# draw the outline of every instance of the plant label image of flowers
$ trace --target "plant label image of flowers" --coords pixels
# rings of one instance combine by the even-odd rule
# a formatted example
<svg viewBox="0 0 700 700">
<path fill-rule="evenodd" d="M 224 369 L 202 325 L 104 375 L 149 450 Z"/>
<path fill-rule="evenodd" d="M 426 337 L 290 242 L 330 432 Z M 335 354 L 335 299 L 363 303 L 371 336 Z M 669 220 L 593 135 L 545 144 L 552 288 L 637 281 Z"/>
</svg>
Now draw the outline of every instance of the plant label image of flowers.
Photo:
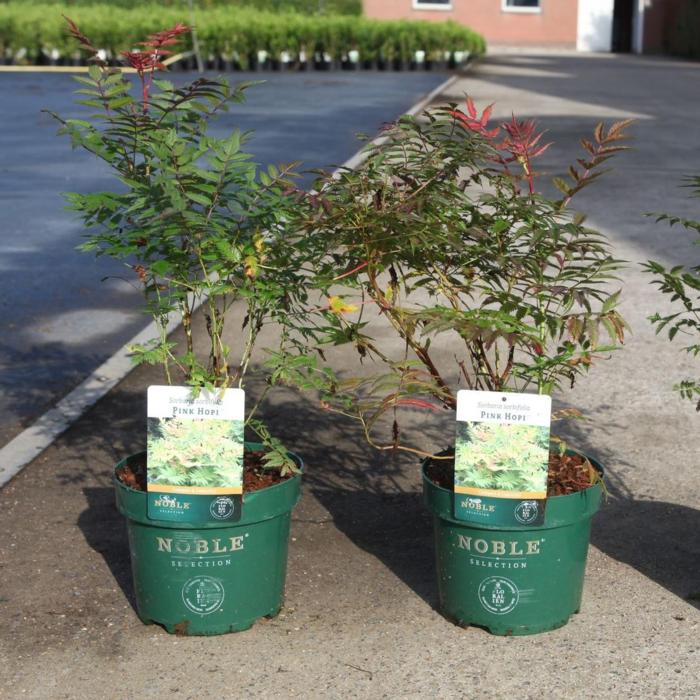
<svg viewBox="0 0 700 700">
<path fill-rule="evenodd" d="M 454 487 L 455 493 L 455 519 L 497 526 L 537 526 L 544 522 L 547 487 L 551 415 L 551 397 L 544 395 L 483 391 L 462 390 L 457 393 L 457 420 Z"/>
<path fill-rule="evenodd" d="M 242 506 L 245 392 L 240 389 L 201 390 L 195 394 L 190 386 L 149 386 L 148 391 L 147 483 L 148 501 L 148 517 L 152 519 L 192 523 L 233 522 L 240 519 Z"/>
</svg>

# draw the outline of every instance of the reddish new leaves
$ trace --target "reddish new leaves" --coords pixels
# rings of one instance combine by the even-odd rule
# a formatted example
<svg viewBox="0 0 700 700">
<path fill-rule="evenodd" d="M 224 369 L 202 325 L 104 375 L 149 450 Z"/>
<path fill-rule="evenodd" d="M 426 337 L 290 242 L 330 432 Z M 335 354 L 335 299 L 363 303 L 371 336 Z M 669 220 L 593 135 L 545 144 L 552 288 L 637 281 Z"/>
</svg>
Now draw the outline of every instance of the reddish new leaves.
<svg viewBox="0 0 700 700">
<path fill-rule="evenodd" d="M 148 111 L 148 103 L 153 77 L 153 73 L 157 70 L 166 70 L 167 66 L 163 62 L 164 58 L 173 53 L 167 47 L 172 46 L 178 43 L 180 35 L 190 31 L 190 27 L 178 22 L 174 27 L 149 35 L 146 41 L 138 43 L 145 48 L 143 49 L 122 52 L 121 55 L 127 64 L 137 72 L 142 84 L 142 107 L 144 113 Z M 92 54 L 89 60 L 104 68 L 108 65 L 100 56 L 99 51 L 70 18 L 63 16 L 68 25 L 68 31 L 84 50 Z"/>
<path fill-rule="evenodd" d="M 133 68 L 140 74 L 150 71 L 167 69 L 161 60 L 166 56 L 173 53 L 165 47 L 174 45 L 178 43 L 178 36 L 189 31 L 189 27 L 179 22 L 173 28 L 152 34 L 148 37 L 147 41 L 138 43 L 145 49 L 134 51 L 126 51 L 121 54 L 126 60 L 129 66 Z"/>
<path fill-rule="evenodd" d="M 124 61 L 140 75 L 142 75 L 150 71 L 168 69 L 160 60 L 161 56 L 156 53 L 149 53 L 142 51 L 125 51 L 120 54 L 126 60 Z"/>
<path fill-rule="evenodd" d="M 454 117 L 464 128 L 485 138 L 496 152 L 492 159 L 502 165 L 506 174 L 510 174 L 508 168 L 508 163 L 517 162 L 522 166 L 531 196 L 535 192 L 534 179 L 536 174 L 532 165 L 532 161 L 546 151 L 552 143 L 541 144 L 544 132 L 537 133 L 537 123 L 533 120 L 518 121 L 514 115 L 510 121 L 490 130 L 487 127 L 492 110 L 492 105 L 487 106 L 480 116 L 471 97 L 467 96 L 466 100 L 467 114 L 458 109 L 450 110 L 450 115 Z M 554 178 L 554 185 L 566 195 L 560 202 L 560 208 L 565 209 L 575 194 L 599 177 L 604 171 L 599 167 L 614 154 L 627 148 L 619 143 L 628 138 L 626 130 L 635 120 L 627 119 L 613 124 L 606 132 L 602 123 L 596 127 L 593 142 L 583 138 L 581 142 L 587 157 L 576 159 L 581 171 L 572 166 L 568 170 L 572 182 L 567 182 L 561 178 Z M 497 141 L 501 128 L 506 132 L 502 140 Z"/>
<path fill-rule="evenodd" d="M 422 399 L 414 398 L 399 398 L 394 403 L 395 406 L 406 406 L 436 411 L 440 411 L 442 409 L 440 407 L 428 401 Z"/>
<path fill-rule="evenodd" d="M 492 111 L 492 105 L 487 106 L 480 117 L 471 97 L 467 96 L 466 102 L 468 114 L 466 114 L 460 110 L 455 110 L 451 111 L 451 115 L 458 119 L 462 123 L 465 128 L 480 134 L 489 139 L 493 139 L 498 136 L 500 128 L 498 127 L 489 131 L 486 127 Z"/>
<path fill-rule="evenodd" d="M 72 21 L 69 17 L 62 15 L 68 25 L 68 30 L 72 37 L 78 41 L 82 49 L 92 54 L 89 60 L 94 62 L 102 66 L 106 65 L 104 61 L 99 55 L 99 51 L 91 42 L 80 30 L 76 23 Z"/>
<path fill-rule="evenodd" d="M 178 43 L 177 37 L 182 34 L 190 31 L 190 27 L 182 23 L 178 23 L 172 28 L 160 31 L 148 36 L 147 41 L 140 44 L 150 49 L 159 51 L 163 54 L 167 54 L 172 52 L 162 50 L 164 47 L 174 45 Z"/>
<path fill-rule="evenodd" d="M 516 161 L 522 166 L 528 182 L 530 193 L 534 195 L 534 172 L 532 166 L 532 160 L 542 154 L 551 144 L 539 145 L 544 132 L 536 133 L 536 124 L 534 120 L 518 121 L 514 115 L 510 121 L 490 130 L 486 128 L 492 112 L 492 105 L 487 106 L 480 116 L 471 97 L 467 96 L 466 100 L 467 114 L 458 109 L 450 112 L 465 128 L 486 138 L 497 151 L 505 151 L 509 156 L 500 155 L 495 159 L 507 168 L 508 163 Z M 499 143 L 495 143 L 501 129 L 506 132 L 506 137 Z"/>
<path fill-rule="evenodd" d="M 528 181 L 530 194 L 534 194 L 534 172 L 532 166 L 532 160 L 542 154 L 552 143 L 539 145 L 544 132 L 536 133 L 536 124 L 533 120 L 519 121 L 513 116 L 510 122 L 504 123 L 502 126 L 507 135 L 503 142 L 496 147 L 510 153 L 509 161 L 517 160 L 522 166 Z"/>
<path fill-rule="evenodd" d="M 558 178 L 553 179 L 556 187 L 564 193 L 565 197 L 561 202 L 562 209 L 568 205 L 574 195 L 605 172 L 600 166 L 608 160 L 615 154 L 628 148 L 620 143 L 628 139 L 627 129 L 635 120 L 627 119 L 612 124 L 606 131 L 603 124 L 599 123 L 594 132 L 594 143 L 586 139 L 582 139 L 581 144 L 587 155 L 577 159 L 577 163 L 581 167 L 582 171 L 577 170 L 573 165 L 569 169 L 570 183 Z"/>
<path fill-rule="evenodd" d="M 179 23 L 172 28 L 150 35 L 145 42 L 140 42 L 140 45 L 146 47 L 142 50 L 122 52 L 122 56 L 130 67 L 137 71 L 142 84 L 143 111 L 147 113 L 150 90 L 152 85 L 153 73 L 157 70 L 166 70 L 167 68 L 161 60 L 173 52 L 164 47 L 177 45 L 179 35 L 187 32 L 191 29 L 183 23 Z"/>
</svg>

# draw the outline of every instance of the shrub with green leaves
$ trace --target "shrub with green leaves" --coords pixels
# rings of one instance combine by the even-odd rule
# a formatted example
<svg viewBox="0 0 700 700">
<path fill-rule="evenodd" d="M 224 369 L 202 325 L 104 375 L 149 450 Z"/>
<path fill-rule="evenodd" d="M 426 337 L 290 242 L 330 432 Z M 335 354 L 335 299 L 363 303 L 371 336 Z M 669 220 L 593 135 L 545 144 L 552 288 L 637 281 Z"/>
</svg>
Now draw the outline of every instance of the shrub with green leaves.
<svg viewBox="0 0 700 700">
<path fill-rule="evenodd" d="M 257 337 L 265 324 L 274 323 L 293 329 L 298 317 L 295 307 L 306 302 L 305 242 L 292 237 L 286 224 L 294 207 L 294 166 L 260 168 L 244 148 L 252 135 L 236 130 L 221 139 L 208 134 L 209 122 L 232 103 L 242 102 L 249 83 L 231 87 L 225 80 L 200 78 L 181 88 L 154 76 L 164 58 L 188 28 L 182 25 L 151 35 L 140 50 L 123 52 L 124 59 L 139 77 L 138 83 L 128 80 L 120 69 L 110 68 L 99 57 L 96 46 L 71 22 L 71 33 L 92 60 L 89 76 L 78 76 L 80 103 L 88 109 L 85 118 L 57 119 L 75 147 L 84 149 L 106 163 L 114 174 L 115 190 L 66 195 L 91 232 L 81 250 L 121 260 L 144 292 L 145 306 L 160 332 L 150 343 L 131 348 L 135 362 L 161 365 L 168 383 L 210 388 L 244 387 Z M 255 416 L 269 386 L 248 412 L 247 425 L 267 447 L 266 465 L 285 472 L 297 469 L 284 448 Z M 224 333 L 227 321 L 236 305 L 244 309 L 244 319 L 231 348 Z M 185 339 L 183 348 L 167 336 L 168 319 L 173 315 L 182 321 Z M 202 306 L 205 328 L 197 332 L 194 320 L 195 308 Z M 206 341 L 198 344 L 196 334 Z"/>
<path fill-rule="evenodd" d="M 648 261 L 644 266 L 645 270 L 654 275 L 653 284 L 657 285 L 662 293 L 669 297 L 674 308 L 671 313 L 654 313 L 649 320 L 655 325 L 657 334 L 665 331 L 669 340 L 682 339 L 687 343 L 682 349 L 694 357 L 700 356 L 700 265 L 677 265 L 670 268 L 657 261 Z M 700 412 L 700 379 L 685 378 L 673 387 L 684 398 L 696 402 L 696 410 Z M 693 242 L 700 246 L 700 222 L 668 214 L 656 214 L 657 222 L 665 221 L 671 226 L 678 225 L 694 233 L 699 237 Z M 700 196 L 700 176 L 687 178 L 694 197 Z"/>
<path fill-rule="evenodd" d="M 513 120 L 495 128 L 488 127 L 490 108 L 479 114 L 470 99 L 465 113 L 454 106 L 432 110 L 419 118 L 404 117 L 384 134 L 383 142 L 369 146 L 363 166 L 317 182 L 318 195 L 309 199 L 302 224 L 310 233 L 327 241 L 328 253 L 316 279 L 356 308 L 356 313 L 326 313 L 326 346 L 352 344 L 366 367 L 377 369 L 355 378 L 330 374 L 322 358 L 309 358 L 307 367 L 289 380 L 320 391 L 325 408 L 359 419 L 369 442 L 384 451 L 397 448 L 424 453 L 402 441 L 399 419 L 402 410 L 455 410 L 457 389 L 549 392 L 575 381 L 622 343 L 626 324 L 617 310 L 619 295 L 615 275 L 620 266 L 603 234 L 586 225 L 584 216 L 568 212 L 572 197 L 598 177 L 604 162 L 620 149 L 628 121 L 596 129 L 592 140 L 582 140 L 584 153 L 565 179 L 555 180 L 562 196 L 546 197 L 536 190 L 535 160 L 547 147 L 533 122 Z M 380 443 L 373 431 L 382 417 L 392 419 L 392 439 Z M 378 314 L 385 326 L 372 333 L 367 320 Z"/>
<path fill-rule="evenodd" d="M 458 433 L 455 454 L 455 485 L 472 486 L 484 489 L 537 492 L 546 490 L 549 449 L 549 429 L 545 427 L 513 424 L 506 425 L 460 421 L 457 425 Z"/>
<path fill-rule="evenodd" d="M 240 485 L 243 460 L 243 440 L 244 426 L 242 421 L 234 421 L 213 419 L 207 420 L 186 420 L 174 419 L 149 419 L 148 460 L 149 482 L 180 486 L 223 487 Z"/>
</svg>

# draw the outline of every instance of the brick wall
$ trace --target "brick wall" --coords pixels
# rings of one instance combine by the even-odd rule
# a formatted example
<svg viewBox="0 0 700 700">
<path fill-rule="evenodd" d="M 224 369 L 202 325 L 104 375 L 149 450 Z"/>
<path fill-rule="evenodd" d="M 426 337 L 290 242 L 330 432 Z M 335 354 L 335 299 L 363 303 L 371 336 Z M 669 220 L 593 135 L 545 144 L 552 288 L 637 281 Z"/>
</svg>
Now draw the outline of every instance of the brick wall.
<svg viewBox="0 0 700 700">
<path fill-rule="evenodd" d="M 577 36 L 577 0 L 540 0 L 541 11 L 536 13 L 530 12 L 505 12 L 502 6 L 505 0 L 452 0 L 452 8 L 448 10 L 434 10 L 414 9 L 414 0 L 363 0 L 365 16 L 386 19 L 406 18 L 439 21 L 451 19 L 467 26 L 482 34 L 489 44 L 550 46 L 575 48 Z"/>
</svg>

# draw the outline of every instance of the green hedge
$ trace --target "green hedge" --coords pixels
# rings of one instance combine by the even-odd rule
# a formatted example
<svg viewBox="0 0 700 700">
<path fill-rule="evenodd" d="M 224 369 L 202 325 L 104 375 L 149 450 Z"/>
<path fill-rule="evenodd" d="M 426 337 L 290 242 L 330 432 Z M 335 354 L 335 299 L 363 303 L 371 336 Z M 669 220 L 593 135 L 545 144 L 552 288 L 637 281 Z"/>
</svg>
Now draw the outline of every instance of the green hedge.
<svg viewBox="0 0 700 700">
<path fill-rule="evenodd" d="M 359 52 L 360 61 L 395 60 L 410 61 L 418 50 L 425 51 L 427 60 L 443 60 L 446 53 L 465 52 L 480 54 L 486 49 L 483 38 L 471 30 L 453 22 L 433 23 L 418 21 L 379 21 L 361 17 L 333 16 L 324 17 L 295 14 L 280 15 L 244 9 L 218 7 L 194 13 L 203 56 L 237 62 L 243 68 L 248 67 L 249 58 L 264 50 L 275 59 L 285 50 L 296 60 L 302 50 L 311 59 L 314 53 L 325 52 L 338 62 L 351 49 Z M 76 55 L 76 45 L 66 32 L 61 14 L 67 8 L 54 5 L 29 5 L 16 3 L 0 4 L 0 48 L 6 60 L 33 63 L 54 52 L 64 58 Z M 123 50 L 132 48 L 147 35 L 189 19 L 185 9 L 146 5 L 130 11 L 106 5 L 70 7 L 69 14 L 94 44 L 116 56 Z"/>
<path fill-rule="evenodd" d="M 296 12 L 309 15 L 319 14 L 328 15 L 362 15 L 362 0 L 193 0 L 194 7 L 211 8 L 219 6 L 230 6 L 254 8 L 261 11 L 282 12 Z M 9 4 L 30 6 L 37 5 L 58 4 L 69 11 L 76 6 L 96 5 L 95 0 L 15 0 Z M 110 6 L 131 9 L 138 8 L 145 4 L 137 0 L 111 0 Z M 180 8 L 187 7 L 187 0 L 161 0 L 155 3 L 160 7 L 171 7 Z M 0 4 L 6 4 L 9 0 L 0 0 Z"/>
</svg>

